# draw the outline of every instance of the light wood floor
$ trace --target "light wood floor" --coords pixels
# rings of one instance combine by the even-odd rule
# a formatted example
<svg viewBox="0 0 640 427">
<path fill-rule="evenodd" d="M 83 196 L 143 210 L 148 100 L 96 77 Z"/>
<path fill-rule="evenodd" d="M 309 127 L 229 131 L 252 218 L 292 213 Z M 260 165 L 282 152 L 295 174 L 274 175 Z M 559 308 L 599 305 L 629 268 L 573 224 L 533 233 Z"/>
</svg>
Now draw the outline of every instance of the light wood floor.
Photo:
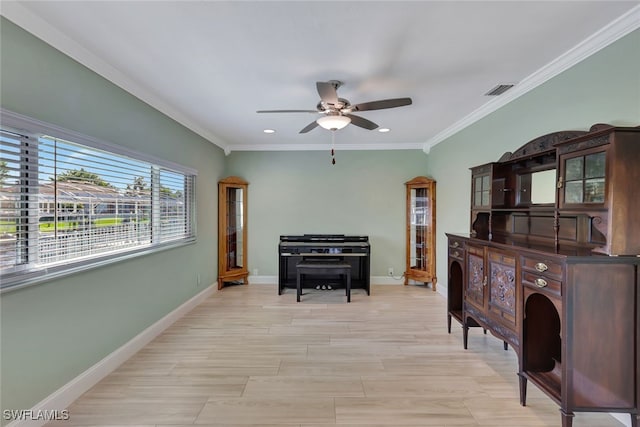
<svg viewBox="0 0 640 427">
<path fill-rule="evenodd" d="M 468 350 L 462 350 L 462 329 L 455 321 L 451 335 L 447 333 L 445 298 L 429 289 L 421 286 L 373 286 L 371 297 L 355 289 L 349 305 L 341 291 L 310 291 L 296 304 L 294 289 L 279 297 L 275 286 L 263 285 L 225 287 L 176 323 L 69 407 L 70 420 L 55 422 L 48 425 L 118 425 L 299 426 L 310 427 L 333 426 L 464 426 L 540 427 L 561 425 L 558 407 L 531 384 L 528 389 L 528 407 L 521 407 L 518 401 L 517 363 L 514 352 L 502 350 L 502 342 L 476 328 L 471 330 Z M 607 414 L 579 413 L 574 420 L 574 427 L 619 427 L 623 425 Z"/>
</svg>

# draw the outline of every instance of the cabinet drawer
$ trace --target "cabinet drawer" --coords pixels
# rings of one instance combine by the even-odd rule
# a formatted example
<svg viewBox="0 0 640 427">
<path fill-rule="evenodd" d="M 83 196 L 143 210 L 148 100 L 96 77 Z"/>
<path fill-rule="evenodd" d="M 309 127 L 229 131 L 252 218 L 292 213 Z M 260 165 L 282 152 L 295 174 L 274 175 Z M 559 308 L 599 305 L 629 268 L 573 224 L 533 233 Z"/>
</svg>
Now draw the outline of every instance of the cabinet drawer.
<svg viewBox="0 0 640 427">
<path fill-rule="evenodd" d="M 516 256 L 513 254 L 496 250 L 491 248 L 488 252 L 488 259 L 489 263 L 495 262 L 501 264 L 510 266 L 515 267 L 516 263 Z"/>
<path fill-rule="evenodd" d="M 547 277 L 553 277 L 561 279 L 563 275 L 563 265 L 552 260 L 526 256 L 522 256 L 521 260 L 522 262 L 522 269 L 530 271 L 535 274 Z"/>
<path fill-rule="evenodd" d="M 464 249 L 464 240 L 460 239 L 453 238 L 449 238 L 449 240 L 448 244 L 450 249 L 457 249 L 461 250 Z"/>
<path fill-rule="evenodd" d="M 450 247 L 449 250 L 449 256 L 450 258 L 454 258 L 463 261 L 464 259 L 464 249 L 462 248 L 456 248 Z"/>
<path fill-rule="evenodd" d="M 540 274 L 536 274 L 528 271 L 522 271 L 522 284 L 526 287 L 553 294 L 561 297 L 561 281 L 546 277 Z"/>
</svg>

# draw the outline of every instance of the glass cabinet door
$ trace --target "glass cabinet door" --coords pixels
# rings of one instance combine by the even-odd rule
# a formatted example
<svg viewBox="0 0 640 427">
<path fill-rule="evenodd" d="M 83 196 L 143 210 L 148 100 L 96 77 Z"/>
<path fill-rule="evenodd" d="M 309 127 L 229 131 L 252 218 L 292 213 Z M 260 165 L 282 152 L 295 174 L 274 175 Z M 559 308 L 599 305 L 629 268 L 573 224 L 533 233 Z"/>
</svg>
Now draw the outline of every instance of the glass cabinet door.
<svg viewBox="0 0 640 427">
<path fill-rule="evenodd" d="M 491 179 L 490 175 L 482 175 L 480 176 L 475 176 L 473 180 L 473 207 L 487 207 L 490 205 L 490 201 Z"/>
<path fill-rule="evenodd" d="M 227 206 L 226 210 L 227 220 L 227 228 L 226 245 L 227 249 L 226 268 L 229 270 L 243 267 L 243 214 L 243 188 L 227 188 Z"/>
<path fill-rule="evenodd" d="M 410 190 L 411 206 L 410 233 L 410 269 L 426 270 L 428 260 L 426 258 L 428 229 L 429 225 L 429 208 L 428 188 L 414 188 Z"/>
<path fill-rule="evenodd" d="M 606 152 L 602 151 L 585 155 L 567 158 L 563 162 L 564 177 L 563 204 L 601 204 L 605 202 L 605 192 Z"/>
</svg>

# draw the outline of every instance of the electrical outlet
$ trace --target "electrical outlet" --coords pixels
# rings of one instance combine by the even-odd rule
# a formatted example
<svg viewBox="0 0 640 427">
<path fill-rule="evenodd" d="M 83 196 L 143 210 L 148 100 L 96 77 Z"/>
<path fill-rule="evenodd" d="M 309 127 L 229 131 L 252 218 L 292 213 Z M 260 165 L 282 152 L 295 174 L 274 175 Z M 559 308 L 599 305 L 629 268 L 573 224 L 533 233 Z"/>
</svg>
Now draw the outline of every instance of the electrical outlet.
<svg viewBox="0 0 640 427">
<path fill-rule="evenodd" d="M 394 271 L 393 267 L 389 267 L 388 270 L 388 274 L 389 276 L 393 276 L 394 275 Z"/>
</svg>

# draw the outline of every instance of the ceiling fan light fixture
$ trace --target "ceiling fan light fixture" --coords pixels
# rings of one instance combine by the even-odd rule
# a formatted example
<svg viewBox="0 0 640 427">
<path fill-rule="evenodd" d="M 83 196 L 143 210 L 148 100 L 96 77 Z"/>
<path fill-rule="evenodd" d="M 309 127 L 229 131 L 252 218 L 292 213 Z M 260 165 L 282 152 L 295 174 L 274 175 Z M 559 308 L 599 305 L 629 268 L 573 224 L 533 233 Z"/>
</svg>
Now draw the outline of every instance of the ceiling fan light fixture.
<svg viewBox="0 0 640 427">
<path fill-rule="evenodd" d="M 339 130 L 351 123 L 351 119 L 349 117 L 340 115 L 327 115 L 320 118 L 316 120 L 317 124 L 323 128 L 329 130 Z"/>
</svg>

